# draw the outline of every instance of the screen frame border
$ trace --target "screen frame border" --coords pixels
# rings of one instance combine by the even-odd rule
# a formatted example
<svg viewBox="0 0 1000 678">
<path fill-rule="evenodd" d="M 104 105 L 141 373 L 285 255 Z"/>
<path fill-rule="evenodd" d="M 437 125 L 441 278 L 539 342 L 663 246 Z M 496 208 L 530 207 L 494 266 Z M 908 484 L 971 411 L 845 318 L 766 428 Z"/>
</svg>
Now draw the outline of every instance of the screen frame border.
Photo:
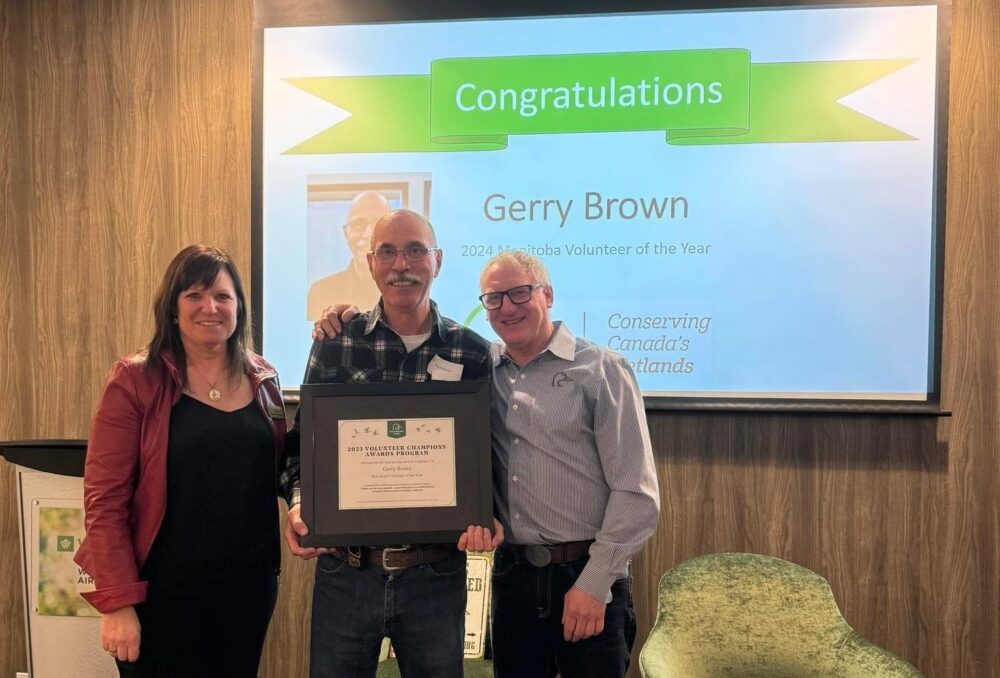
<svg viewBox="0 0 1000 678">
<path fill-rule="evenodd" d="M 251 248 L 251 307 L 254 344 L 263 351 L 263 113 L 263 64 L 264 30 L 268 28 L 366 23 L 374 24 L 430 21 L 525 18 L 726 10 L 758 11 L 779 8 L 805 8 L 931 6 L 937 7 L 937 44 L 934 165 L 930 276 L 932 283 L 929 331 L 928 391 L 926 400 L 884 400 L 801 398 L 758 398 L 643 395 L 646 409 L 666 411 L 747 411 L 781 413 L 845 413 L 950 416 L 941 406 L 941 387 L 944 287 L 951 26 L 951 0 L 842 0 L 833 2 L 818 0 L 721 1 L 695 0 L 588 0 L 574 3 L 567 0 L 513 1 L 486 0 L 468 4 L 459 0 L 372 0 L 362 3 L 315 0 L 254 0 L 254 32 L 252 49 Z M 298 401 L 298 387 L 283 387 L 287 401 Z"/>
</svg>

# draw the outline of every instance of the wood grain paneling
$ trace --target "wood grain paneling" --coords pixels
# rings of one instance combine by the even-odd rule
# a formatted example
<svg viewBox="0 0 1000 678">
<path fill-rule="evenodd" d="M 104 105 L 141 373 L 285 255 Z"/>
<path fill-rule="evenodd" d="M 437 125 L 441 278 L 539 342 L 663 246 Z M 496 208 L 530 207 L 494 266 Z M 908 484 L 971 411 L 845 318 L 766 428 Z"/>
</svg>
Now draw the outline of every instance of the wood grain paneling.
<svg viewBox="0 0 1000 678">
<path fill-rule="evenodd" d="M 12 360 L 14 353 L 32 320 L 30 257 L 26 256 L 30 243 L 30 232 L 24 223 L 30 211 L 29 190 L 29 148 L 22 142 L 28 133 L 26 86 L 24 75 L 28 14 L 21 5 L 0 4 L 0 150 L 0 263 L 0 345 L 7 348 L 3 367 L 0 371 L 0 392 L 19 395 L 0 410 L 0 440 L 14 439 L 31 428 L 27 409 L 32 399 L 31 377 L 27 362 L 22 359 Z"/>
<path fill-rule="evenodd" d="M 23 142 L 29 131 L 25 71 L 28 44 L 28 13 L 25 4 L 0 4 L 0 345 L 3 349 L 0 359 L 0 392 L 8 395 L 7 402 L 0 409 L 0 440 L 15 440 L 31 437 L 32 423 L 29 414 L 33 393 L 29 364 L 20 353 L 26 328 L 32 325 L 32 278 L 29 258 L 30 232 L 24 223 L 30 211 L 29 190 L 29 149 Z M 0 461 L 0 575 L 4 582 L 0 587 L 0 615 L 5 631 L 0 634 L 0 675 L 11 676 L 27 665 L 25 645 L 23 592 L 20 560 L 16 476 L 12 465 Z"/>
<path fill-rule="evenodd" d="M 1000 292 L 1000 93 L 994 84 L 1000 76 L 1000 4 L 993 2 L 958 2 L 954 4 L 950 101 L 948 208 L 945 280 L 944 392 L 955 417 L 949 424 L 950 467 L 944 495 L 936 506 L 935 526 L 922 550 L 927 554 L 924 585 L 936 604 L 935 622 L 929 629 L 928 664 L 940 675 L 983 676 L 1000 674 L 1000 512 Z"/>
<path fill-rule="evenodd" d="M 865 636 L 899 653 L 934 678 L 986 678 L 1000 674 L 1000 498 L 1000 272 L 1000 137 L 996 122 L 1000 117 L 1000 4 L 992 0 L 954 0 L 951 64 L 943 392 L 952 420 L 911 417 L 748 415 L 650 413 L 664 508 L 654 537 L 635 561 L 635 592 L 642 641 L 652 623 L 658 575 L 686 558 L 712 551 L 749 551 L 784 557 L 826 575 L 848 620 Z M 105 373 L 115 356 L 139 347 L 149 339 L 151 297 L 167 262 L 181 246 L 197 240 L 224 246 L 249 272 L 250 74 L 253 0 L 32 0 L 0 0 L 0 290 L 0 387 L 18 396 L 0 411 L 0 437 L 83 437 Z M 260 674 L 268 678 L 305 678 L 313 565 L 286 555 L 286 567 Z M 0 675 L 25 669 L 12 471 L 6 464 L 0 472 L 0 609 L 9 632 L 0 635 Z"/>
<path fill-rule="evenodd" d="M 277 678 L 281 677 L 306 678 L 309 674 L 310 623 L 312 604 L 312 587 L 315 569 L 315 560 L 305 561 L 290 554 L 287 548 L 283 547 L 282 560 L 282 570 L 277 605 L 265 645 L 260 674 L 263 678 Z M 284 526 L 285 514 L 282 510 L 281 520 Z M 344 611 L 345 616 L 349 616 L 351 611 Z"/>
</svg>

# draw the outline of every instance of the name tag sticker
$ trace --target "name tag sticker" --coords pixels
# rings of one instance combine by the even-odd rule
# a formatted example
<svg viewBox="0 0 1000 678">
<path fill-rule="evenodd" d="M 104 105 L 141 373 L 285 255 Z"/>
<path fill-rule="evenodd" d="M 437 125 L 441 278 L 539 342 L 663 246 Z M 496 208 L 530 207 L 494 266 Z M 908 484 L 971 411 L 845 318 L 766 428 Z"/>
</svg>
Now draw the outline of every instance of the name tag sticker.
<svg viewBox="0 0 1000 678">
<path fill-rule="evenodd" d="M 460 381 L 464 369 L 464 365 L 448 361 L 435 354 L 428 366 L 427 370 L 432 380 L 445 381 Z"/>
<path fill-rule="evenodd" d="M 274 419 L 284 419 L 285 417 L 284 411 L 282 407 L 278 405 L 270 404 L 267 406 L 267 410 L 270 417 Z"/>
</svg>

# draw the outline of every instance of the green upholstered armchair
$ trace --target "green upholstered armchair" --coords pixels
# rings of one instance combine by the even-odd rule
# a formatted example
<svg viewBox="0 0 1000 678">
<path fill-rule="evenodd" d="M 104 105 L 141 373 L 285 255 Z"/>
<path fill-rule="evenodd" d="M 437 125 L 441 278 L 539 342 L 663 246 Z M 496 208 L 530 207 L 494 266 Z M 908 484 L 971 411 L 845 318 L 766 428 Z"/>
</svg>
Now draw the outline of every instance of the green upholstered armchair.
<svg viewBox="0 0 1000 678">
<path fill-rule="evenodd" d="M 681 563 L 662 576 L 656 622 L 640 654 L 640 669 L 645 678 L 920 678 L 922 674 L 904 660 L 864 639 L 843 619 L 827 580 L 812 571 L 782 559 L 752 554 L 708 554 Z"/>
</svg>

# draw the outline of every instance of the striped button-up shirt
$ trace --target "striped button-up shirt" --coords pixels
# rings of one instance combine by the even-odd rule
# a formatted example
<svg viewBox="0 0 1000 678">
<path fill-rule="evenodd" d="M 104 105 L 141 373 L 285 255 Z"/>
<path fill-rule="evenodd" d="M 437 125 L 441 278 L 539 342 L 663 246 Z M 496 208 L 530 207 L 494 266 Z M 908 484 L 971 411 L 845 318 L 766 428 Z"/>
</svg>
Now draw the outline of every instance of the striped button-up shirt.
<svg viewBox="0 0 1000 678">
<path fill-rule="evenodd" d="M 563 323 L 555 323 L 556 330 L 546 350 L 521 368 L 510 360 L 502 343 L 493 344 L 494 388 L 492 423 L 495 506 L 509 542 L 522 545 L 556 543 L 594 539 L 587 563 L 575 585 L 598 600 L 609 601 L 611 584 L 627 575 L 630 558 L 652 534 L 658 516 L 659 494 L 642 397 L 630 366 L 621 356 L 586 339 L 576 338 Z"/>
<path fill-rule="evenodd" d="M 341 333 L 334 338 L 314 343 L 310 352 L 303 383 L 422 382 L 430 379 L 428 368 L 435 357 L 462 366 L 461 380 L 486 379 L 490 373 L 490 345 L 476 333 L 439 314 L 436 303 L 431 301 L 431 330 L 429 338 L 412 351 L 408 351 L 399 335 L 386 324 L 380 302 L 371 312 L 360 314 L 344 325 Z M 300 502 L 298 486 L 300 475 L 299 438 L 299 416 L 297 412 L 293 429 L 289 431 L 287 463 L 279 478 L 282 491 L 291 506 Z"/>
</svg>

